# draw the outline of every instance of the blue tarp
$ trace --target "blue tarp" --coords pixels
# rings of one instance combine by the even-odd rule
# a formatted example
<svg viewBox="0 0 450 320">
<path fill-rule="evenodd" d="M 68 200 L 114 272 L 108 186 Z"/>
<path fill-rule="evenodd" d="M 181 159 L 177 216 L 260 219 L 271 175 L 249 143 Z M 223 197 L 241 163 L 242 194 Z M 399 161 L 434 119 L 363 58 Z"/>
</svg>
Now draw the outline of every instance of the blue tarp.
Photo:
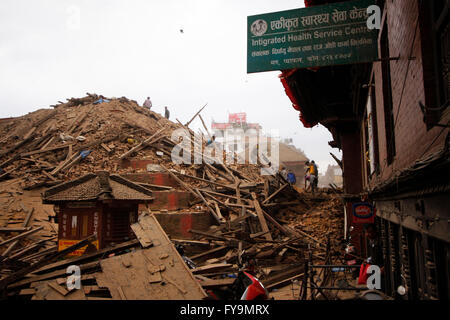
<svg viewBox="0 0 450 320">
<path fill-rule="evenodd" d="M 110 102 L 110 100 L 100 98 L 100 99 L 94 102 L 94 104 L 99 104 L 105 102 Z"/>
<path fill-rule="evenodd" d="M 89 150 L 83 150 L 85 151 L 81 151 L 80 154 L 82 158 L 83 159 L 84 159 L 93 151 Z"/>
</svg>

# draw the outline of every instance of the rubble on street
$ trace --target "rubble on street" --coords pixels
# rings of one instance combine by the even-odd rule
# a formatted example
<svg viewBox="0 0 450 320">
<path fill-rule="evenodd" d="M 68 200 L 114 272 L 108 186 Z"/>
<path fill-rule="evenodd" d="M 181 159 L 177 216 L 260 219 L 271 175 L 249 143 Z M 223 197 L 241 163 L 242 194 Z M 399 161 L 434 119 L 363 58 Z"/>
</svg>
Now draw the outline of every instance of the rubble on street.
<svg viewBox="0 0 450 320">
<path fill-rule="evenodd" d="M 308 264 L 340 263 L 344 224 L 343 204 L 338 189 L 322 189 L 313 196 L 291 185 L 280 175 L 260 176 L 262 164 L 246 165 L 221 162 L 194 164 L 175 164 L 171 159 L 172 148 L 179 142 L 171 140 L 173 130 L 183 128 L 193 134 L 187 124 L 175 123 L 127 98 L 106 98 L 93 93 L 81 98 L 72 98 L 49 109 L 42 109 L 24 116 L 0 121 L 0 164 L 0 288 L 3 298 L 43 300 L 98 300 L 177 299 L 200 300 L 214 295 L 215 290 L 230 287 L 240 270 L 250 269 L 269 292 L 302 280 Z M 102 246 L 98 244 L 103 231 L 81 236 L 62 249 L 59 239 L 64 234 L 51 195 L 79 184 L 79 190 L 68 199 L 73 202 L 99 201 L 101 195 L 117 192 L 110 186 L 118 181 L 149 197 L 139 203 L 137 221 L 128 221 L 131 235 L 127 240 Z M 70 289 L 68 267 L 74 265 L 80 268 L 81 288 Z M 84 191 L 82 184 L 98 177 L 100 192 L 88 197 L 93 187 Z M 189 223 L 180 222 L 180 231 L 173 220 L 187 214 Z M 199 213 L 203 222 L 196 223 L 192 217 Z M 107 172 L 110 180 L 101 178 L 100 172 Z M 112 203 L 113 196 L 105 198 L 106 203 Z M 75 254 L 82 248 L 82 254 Z"/>
</svg>

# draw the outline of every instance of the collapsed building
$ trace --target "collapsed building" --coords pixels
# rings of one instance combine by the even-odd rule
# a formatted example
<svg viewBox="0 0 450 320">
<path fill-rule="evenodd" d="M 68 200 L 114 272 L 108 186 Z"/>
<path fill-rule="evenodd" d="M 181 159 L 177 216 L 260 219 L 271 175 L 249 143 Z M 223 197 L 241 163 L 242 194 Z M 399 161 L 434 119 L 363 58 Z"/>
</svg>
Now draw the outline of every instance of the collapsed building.
<svg viewBox="0 0 450 320">
<path fill-rule="evenodd" d="M 278 174 L 267 176 L 260 175 L 265 164 L 248 165 L 218 161 L 185 164 L 172 161 L 174 147 L 179 141 L 172 141 L 172 132 L 181 128 L 188 133 L 189 143 L 197 144 L 187 123 L 174 123 L 126 98 L 106 98 L 92 93 L 83 98 L 72 98 L 49 109 L 41 109 L 24 116 L 1 120 L 0 189 L 2 215 L 0 219 L 0 291 L 4 298 L 44 300 L 155 299 L 205 299 L 212 290 L 229 287 L 236 280 L 226 275 L 238 273 L 250 260 L 256 262 L 256 273 L 269 291 L 304 277 L 305 253 L 310 251 L 313 261 L 327 261 L 337 254 L 330 247 L 339 248 L 342 239 L 343 213 L 335 190 L 325 190 L 315 198 L 300 193 Z M 67 266 L 78 265 L 82 273 L 80 291 L 67 287 Z"/>
</svg>

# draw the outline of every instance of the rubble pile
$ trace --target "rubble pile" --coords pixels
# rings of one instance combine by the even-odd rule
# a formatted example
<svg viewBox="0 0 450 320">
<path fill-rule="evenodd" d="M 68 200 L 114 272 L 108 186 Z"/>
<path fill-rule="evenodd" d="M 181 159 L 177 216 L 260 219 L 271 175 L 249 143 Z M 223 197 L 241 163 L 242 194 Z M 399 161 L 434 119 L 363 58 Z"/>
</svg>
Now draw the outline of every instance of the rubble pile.
<svg viewBox="0 0 450 320">
<path fill-rule="evenodd" d="M 300 193 L 279 174 L 272 176 L 261 176 L 260 171 L 265 165 L 247 165 L 227 164 L 217 159 L 226 155 L 217 155 L 213 160 L 191 165 L 175 164 L 171 158 L 171 151 L 178 142 L 171 140 L 173 130 L 184 128 L 190 132 L 192 145 L 196 146 L 189 124 L 175 123 L 125 98 L 107 98 L 89 93 L 85 98 L 72 98 L 49 109 L 39 110 L 22 117 L 0 121 L 0 132 L 3 138 L 0 143 L 0 291 L 11 296 L 17 295 L 42 299 L 57 299 L 53 291 L 58 292 L 60 298 L 78 299 L 91 298 L 120 299 L 154 297 L 149 287 L 141 292 L 124 292 L 118 279 L 108 282 L 103 275 L 96 277 L 91 274 L 115 272 L 125 265 L 140 265 L 136 261 L 143 258 L 132 255 L 138 251 L 147 250 L 159 251 L 147 247 L 152 241 L 142 241 L 150 235 L 133 230 L 138 239 L 98 251 L 86 250 L 82 257 L 68 259 L 66 255 L 77 249 L 77 245 L 58 252 L 56 244 L 58 225 L 49 221 L 54 214 L 52 206 L 42 204 L 40 191 L 99 170 L 119 174 L 146 172 L 123 164 L 130 158 L 150 161 L 155 169 L 168 175 L 179 184 L 177 189 L 189 192 L 192 196 L 191 207 L 209 213 L 215 222 L 208 231 L 189 229 L 195 239 L 170 239 L 190 260 L 187 276 L 193 276 L 206 289 L 228 286 L 232 281 L 231 275 L 245 268 L 251 269 L 263 282 L 269 290 L 302 276 L 307 252 L 312 248 L 314 259 L 327 260 L 327 246 L 338 245 L 342 236 L 343 215 L 339 199 L 329 191 L 314 197 Z M 81 297 L 64 291 L 65 267 L 76 262 L 82 266 L 86 289 Z M 173 266 L 154 263 L 150 274 L 157 279 Z M 126 261 L 121 266 L 105 261 L 120 254 Z M 175 283 L 176 293 L 159 296 L 170 299 L 187 290 Z M 145 188 L 156 191 L 167 187 L 140 183 Z M 157 239 L 168 238 L 166 234 L 159 234 Z M 201 292 L 194 299 L 205 294 Z"/>
</svg>

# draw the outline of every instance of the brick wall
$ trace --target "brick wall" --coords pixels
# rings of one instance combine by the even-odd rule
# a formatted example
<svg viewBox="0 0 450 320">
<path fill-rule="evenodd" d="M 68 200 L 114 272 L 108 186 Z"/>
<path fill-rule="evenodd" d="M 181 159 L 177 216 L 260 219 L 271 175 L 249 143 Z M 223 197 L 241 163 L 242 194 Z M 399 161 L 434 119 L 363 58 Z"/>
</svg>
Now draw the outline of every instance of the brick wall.
<svg viewBox="0 0 450 320">
<path fill-rule="evenodd" d="M 375 62 L 373 70 L 376 94 L 376 106 L 378 124 L 380 160 L 380 175 L 372 180 L 372 186 L 391 177 L 393 173 L 406 168 L 411 165 L 424 154 L 429 154 L 436 151 L 442 147 L 445 140 L 446 133 L 442 134 L 430 149 L 425 153 L 431 143 L 441 131 L 442 127 L 435 127 L 428 131 L 418 102 L 425 103 L 424 80 L 420 26 L 417 22 L 419 12 L 418 7 L 418 0 L 387 0 L 387 19 L 389 34 L 389 41 L 390 57 L 400 57 L 399 61 L 390 61 L 393 100 L 394 120 L 398 117 L 395 130 L 396 148 L 396 156 L 393 163 L 388 166 L 386 160 L 387 154 L 382 85 L 381 62 Z M 449 117 L 447 115 L 440 123 L 447 123 Z M 417 32 L 414 43 L 412 46 L 416 26 Z M 413 60 L 409 59 L 411 48 Z M 405 82 L 405 73 L 408 74 Z"/>
<path fill-rule="evenodd" d="M 173 214 L 167 213 L 160 213 L 154 214 L 160 224 L 164 230 L 171 238 L 186 239 L 192 239 L 196 236 L 188 231 L 191 229 L 203 231 L 208 231 L 211 226 L 216 224 L 216 222 L 209 212 L 188 212 L 184 213 L 177 213 Z"/>
</svg>

